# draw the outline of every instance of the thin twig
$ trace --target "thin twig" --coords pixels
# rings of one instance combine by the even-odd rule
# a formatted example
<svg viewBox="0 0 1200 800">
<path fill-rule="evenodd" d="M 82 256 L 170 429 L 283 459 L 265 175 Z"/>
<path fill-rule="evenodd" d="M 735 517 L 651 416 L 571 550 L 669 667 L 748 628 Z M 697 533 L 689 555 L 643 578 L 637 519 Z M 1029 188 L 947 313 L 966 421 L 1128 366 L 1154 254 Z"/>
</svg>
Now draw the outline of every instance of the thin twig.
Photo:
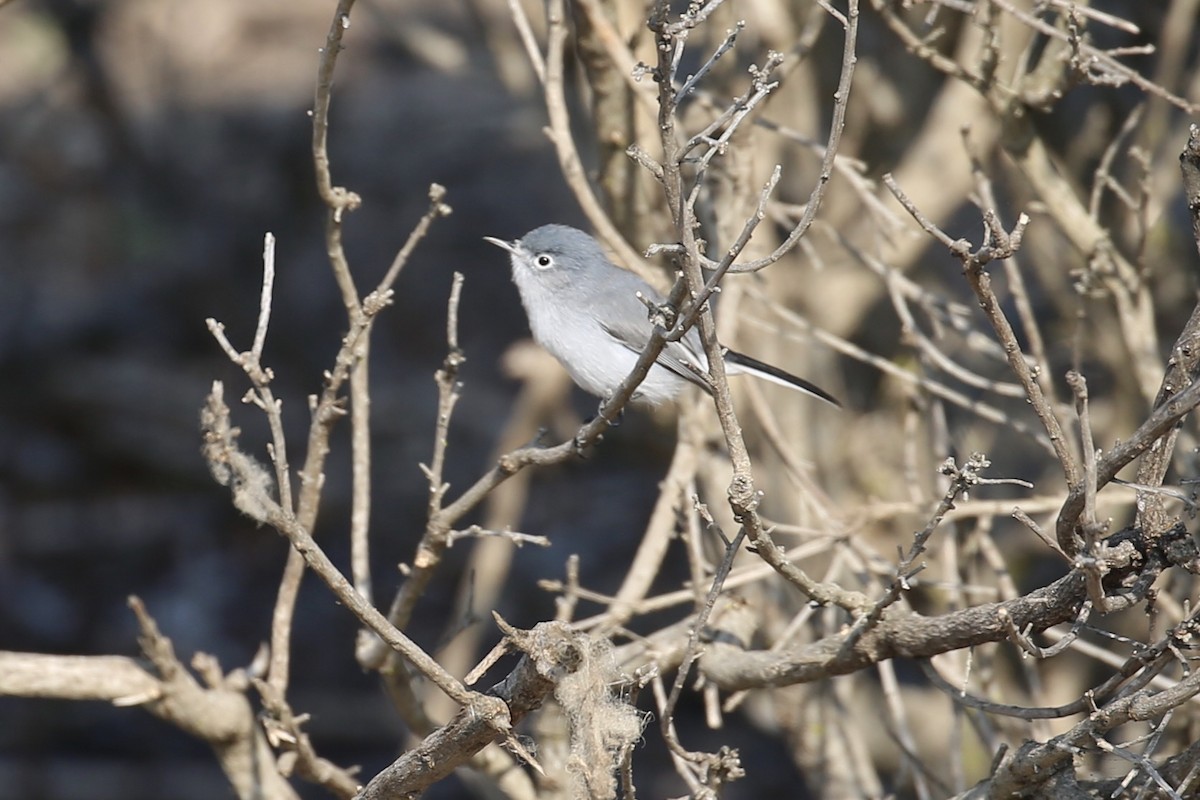
<svg viewBox="0 0 1200 800">
<path fill-rule="evenodd" d="M 863 635 L 879 623 L 887 609 L 892 605 L 910 588 L 909 581 L 925 566 L 916 564 L 917 559 L 924 553 L 927 543 L 959 496 L 966 493 L 981 482 L 980 473 L 991 464 L 984 455 L 975 453 L 959 468 L 950 457 L 939 468 L 940 472 L 950 477 L 950 485 L 924 528 L 916 533 L 909 548 L 895 568 L 894 578 L 883 595 L 863 614 L 858 618 L 841 645 L 841 653 L 848 653 L 855 647 Z"/>
<path fill-rule="evenodd" d="M 280 505 L 295 514 L 287 447 L 282 418 L 282 401 L 274 397 L 270 384 L 274 373 L 260 362 L 270 321 L 275 270 L 275 257 L 274 237 L 268 233 L 264 238 L 262 290 L 260 296 L 260 310 L 252 350 L 240 354 L 225 335 L 223 326 L 211 318 L 207 320 L 208 328 L 221 347 L 234 363 L 242 367 L 253 386 L 243 401 L 253 403 L 265 413 L 271 433 L 270 455 L 275 468 L 275 477 Z M 290 674 L 290 640 L 296 600 L 305 567 L 299 554 L 289 551 L 280 581 L 272 614 L 270 641 L 270 661 L 267 672 L 269 685 L 282 696 L 286 693 Z"/>
<path fill-rule="evenodd" d="M 1096 486 L 1102 486 L 1112 481 L 1119 470 L 1151 448 L 1154 443 L 1171 429 L 1200 403 L 1200 379 L 1196 379 L 1186 388 L 1171 397 L 1152 412 L 1132 436 L 1116 444 L 1098 461 L 1096 469 Z M 1085 486 L 1073 486 L 1060 511 L 1056 525 L 1056 534 L 1060 545 L 1067 554 L 1072 555 L 1079 549 L 1075 539 L 1075 529 L 1085 504 Z"/>
<path fill-rule="evenodd" d="M 883 177 L 885 185 L 925 231 L 938 240 L 963 262 L 965 274 L 1006 353 L 1010 367 L 1023 386 L 1034 410 L 1046 430 L 1069 487 L 1075 487 L 1080 481 L 1080 467 L 1062 431 L 1062 426 L 1020 349 L 1015 333 L 991 287 L 990 276 L 984 268 L 992 259 L 1007 259 L 1019 248 L 1020 236 L 1029 220 L 1023 213 L 1010 235 L 995 225 L 988 224 L 991 239 L 973 253 L 965 240 L 953 240 L 917 208 L 889 174 Z"/>
<path fill-rule="evenodd" d="M 275 238 L 269 231 L 264 237 L 263 263 L 264 267 L 262 288 L 260 296 L 260 310 L 253 343 L 250 354 L 251 360 L 256 363 L 261 363 L 262 355 L 270 319 L 275 271 Z"/>
<path fill-rule="evenodd" d="M 359 299 L 342 244 L 342 223 L 345 212 L 357 209 L 361 204 L 361 198 L 354 192 L 333 184 L 328 153 L 328 127 L 334 69 L 342 47 L 341 41 L 350 23 L 350 12 L 355 0 L 340 0 L 327 33 L 325 46 L 321 48 L 312 117 L 313 121 L 312 153 L 319 196 L 329 209 L 326 225 L 326 241 L 327 251 L 345 306 L 351 311 L 358 307 Z"/>
<path fill-rule="evenodd" d="M 519 0 L 506 0 L 518 33 L 539 83 L 545 85 L 546 75 L 545 61 L 539 49 L 528 18 Z"/>
<path fill-rule="evenodd" d="M 478 707 L 479 711 L 506 713 L 490 699 L 484 699 L 468 690 L 419 647 L 393 626 L 360 595 L 328 558 L 309 533 L 288 510 L 282 508 L 269 494 L 269 486 L 260 474 L 261 469 L 239 450 L 236 439 L 237 431 L 230 426 L 228 408 L 224 403 L 221 383 L 215 382 L 204 412 L 205 453 L 215 473 L 218 469 L 233 491 L 236 506 L 244 513 L 270 525 L 287 538 L 295 549 L 348 609 L 364 624 L 449 696 L 464 707 Z M 497 724 L 505 724 L 496 716 Z"/>
<path fill-rule="evenodd" d="M 549 118 L 549 126 L 546 133 L 555 147 L 560 167 L 566 181 L 597 234 L 616 254 L 620 263 L 652 283 L 657 282 L 657 276 L 645 266 L 640 256 L 625 240 L 604 210 L 592 189 L 574 143 L 565 91 L 564 52 L 568 36 L 564 0 L 549 0 L 546 8 L 547 20 L 547 49 L 544 88 L 544 98 Z"/>
<path fill-rule="evenodd" d="M 827 145 L 822 160 L 815 185 L 805 205 L 803 215 L 780 245 L 767 257 L 733 267 L 732 272 L 758 271 L 777 261 L 793 248 L 814 222 L 821 205 L 834 169 L 834 163 L 841 141 L 857 57 L 857 34 L 860 14 L 858 0 L 849 0 L 846 15 L 842 21 L 845 32 L 841 70 L 838 86 L 835 92 Z"/>
<path fill-rule="evenodd" d="M 429 466 L 420 465 L 429 483 L 428 513 L 431 518 L 441 510 L 443 497 L 449 486 L 442 481 L 449 427 L 454 408 L 459 398 L 457 375 L 458 369 L 465 359 L 458 345 L 457 336 L 458 307 L 463 283 L 462 273 L 454 272 L 448 303 L 446 332 L 447 340 L 447 354 L 435 377 L 439 393 L 438 411 L 435 427 L 433 455 Z"/>
</svg>

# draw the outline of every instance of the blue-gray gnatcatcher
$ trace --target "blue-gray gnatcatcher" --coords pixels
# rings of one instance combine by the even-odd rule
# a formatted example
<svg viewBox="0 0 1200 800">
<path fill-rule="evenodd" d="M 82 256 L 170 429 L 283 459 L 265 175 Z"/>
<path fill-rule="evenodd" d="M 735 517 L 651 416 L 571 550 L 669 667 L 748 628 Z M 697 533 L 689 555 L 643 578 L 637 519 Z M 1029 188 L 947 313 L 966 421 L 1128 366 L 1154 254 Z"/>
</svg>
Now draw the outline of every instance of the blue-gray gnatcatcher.
<svg viewBox="0 0 1200 800">
<path fill-rule="evenodd" d="M 579 386 L 602 399 L 610 396 L 630 373 L 654 330 L 646 307 L 638 295 L 657 305 L 666 302 L 662 295 L 636 275 L 611 263 L 595 238 L 578 229 L 562 225 L 544 225 L 513 242 L 483 237 L 511 254 L 512 275 L 526 310 L 534 339 L 560 361 Z M 689 383 L 710 389 L 696 369 L 707 372 L 708 364 L 698 331 L 693 327 L 679 341 L 666 344 L 633 397 L 654 406 L 671 400 Z M 840 405 L 833 396 L 808 381 L 734 351 L 725 350 L 725 364 L 730 374 L 751 374 Z"/>
</svg>

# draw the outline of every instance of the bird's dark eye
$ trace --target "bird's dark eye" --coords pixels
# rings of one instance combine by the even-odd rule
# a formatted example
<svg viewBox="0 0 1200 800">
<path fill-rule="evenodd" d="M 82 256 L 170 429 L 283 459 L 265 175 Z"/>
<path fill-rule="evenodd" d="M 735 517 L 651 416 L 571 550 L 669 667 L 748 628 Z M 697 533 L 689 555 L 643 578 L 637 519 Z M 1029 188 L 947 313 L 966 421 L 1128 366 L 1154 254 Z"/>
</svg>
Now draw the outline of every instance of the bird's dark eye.
<svg viewBox="0 0 1200 800">
<path fill-rule="evenodd" d="M 541 254 L 536 257 L 535 261 L 538 267 L 544 269 L 548 268 L 553 265 L 553 260 L 549 255 Z"/>
</svg>

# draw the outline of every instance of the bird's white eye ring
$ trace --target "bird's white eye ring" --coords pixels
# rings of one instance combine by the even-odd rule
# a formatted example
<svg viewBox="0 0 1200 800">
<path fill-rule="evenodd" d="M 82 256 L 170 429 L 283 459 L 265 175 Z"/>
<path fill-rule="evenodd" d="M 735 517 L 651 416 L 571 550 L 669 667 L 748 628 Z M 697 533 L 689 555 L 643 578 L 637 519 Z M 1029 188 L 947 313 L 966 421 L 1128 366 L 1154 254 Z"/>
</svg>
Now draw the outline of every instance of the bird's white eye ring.
<svg viewBox="0 0 1200 800">
<path fill-rule="evenodd" d="M 535 258 L 535 264 L 542 269 L 547 269 L 553 265 L 553 260 L 549 255 L 541 254 Z"/>
</svg>

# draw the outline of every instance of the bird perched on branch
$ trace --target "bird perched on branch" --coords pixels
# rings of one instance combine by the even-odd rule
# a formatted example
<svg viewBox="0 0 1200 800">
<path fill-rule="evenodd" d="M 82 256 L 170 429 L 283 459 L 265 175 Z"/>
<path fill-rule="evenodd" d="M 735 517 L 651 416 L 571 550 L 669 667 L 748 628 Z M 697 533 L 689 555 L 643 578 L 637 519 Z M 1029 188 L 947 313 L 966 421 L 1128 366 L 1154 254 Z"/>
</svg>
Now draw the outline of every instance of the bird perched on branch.
<svg viewBox="0 0 1200 800">
<path fill-rule="evenodd" d="M 611 263 L 598 242 L 586 232 L 567 226 L 552 224 L 536 228 L 514 242 L 483 237 L 510 253 L 513 278 L 528 316 L 534 339 L 559 360 L 580 387 L 601 398 L 610 397 L 633 369 L 654 330 L 646 307 L 664 304 L 667 300 L 640 277 Z M 679 341 L 667 342 L 632 399 L 655 406 L 673 400 L 687 384 L 695 384 L 709 391 L 708 364 L 699 332 L 693 327 Z M 841 404 L 830 394 L 809 381 L 735 351 L 725 349 L 724 360 L 728 373 L 753 375 L 814 396 L 837 406 Z"/>
</svg>

